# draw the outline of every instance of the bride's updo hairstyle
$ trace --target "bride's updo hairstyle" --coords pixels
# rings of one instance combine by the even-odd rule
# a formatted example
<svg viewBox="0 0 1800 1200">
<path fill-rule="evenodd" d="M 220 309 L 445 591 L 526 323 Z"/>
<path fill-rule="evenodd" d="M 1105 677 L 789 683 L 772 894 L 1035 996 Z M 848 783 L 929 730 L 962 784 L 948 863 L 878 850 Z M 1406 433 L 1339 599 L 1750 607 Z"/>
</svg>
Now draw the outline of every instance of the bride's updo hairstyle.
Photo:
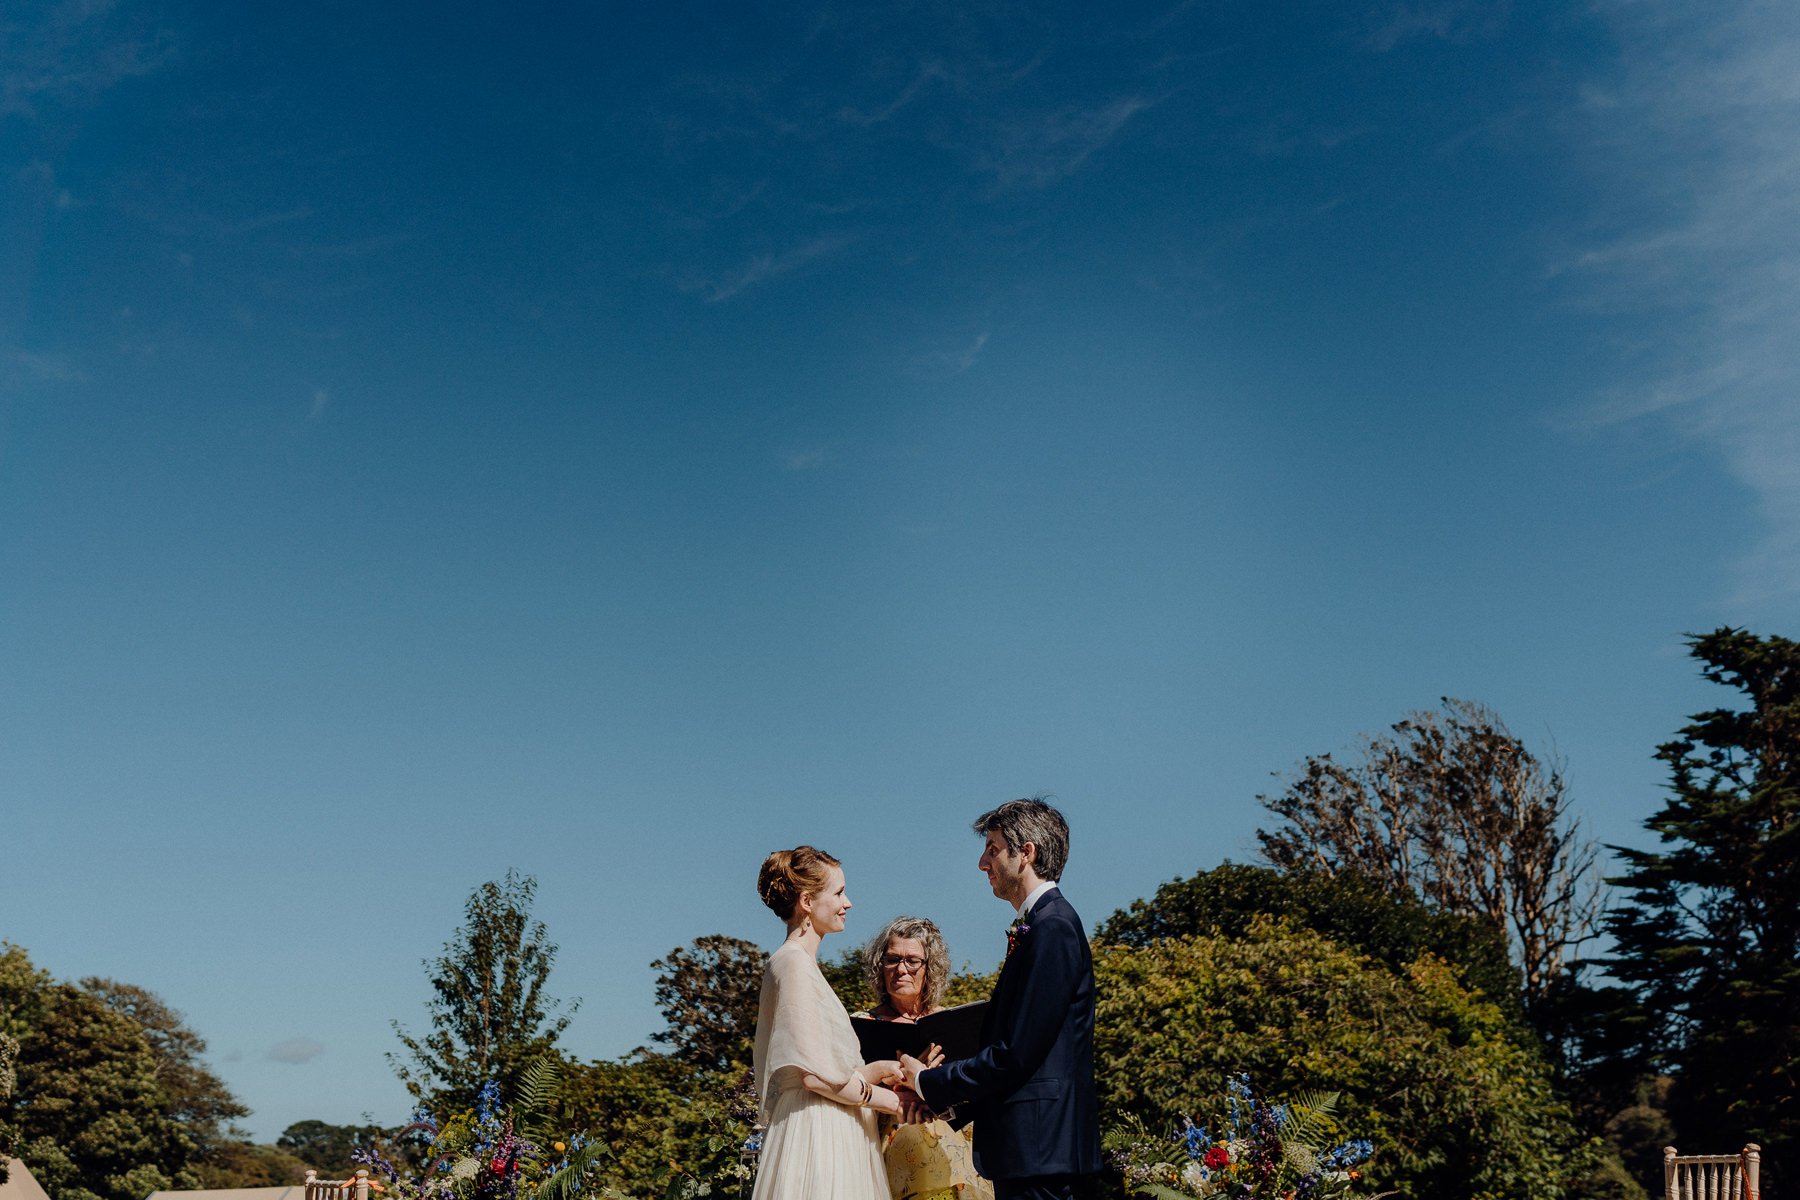
<svg viewBox="0 0 1800 1200">
<path fill-rule="evenodd" d="M 830 883 L 830 868 L 841 865 L 838 859 L 808 844 L 793 849 L 773 852 L 764 861 L 758 878 L 758 894 L 763 903 L 784 921 L 791 919 L 801 896 L 821 892 Z"/>
</svg>

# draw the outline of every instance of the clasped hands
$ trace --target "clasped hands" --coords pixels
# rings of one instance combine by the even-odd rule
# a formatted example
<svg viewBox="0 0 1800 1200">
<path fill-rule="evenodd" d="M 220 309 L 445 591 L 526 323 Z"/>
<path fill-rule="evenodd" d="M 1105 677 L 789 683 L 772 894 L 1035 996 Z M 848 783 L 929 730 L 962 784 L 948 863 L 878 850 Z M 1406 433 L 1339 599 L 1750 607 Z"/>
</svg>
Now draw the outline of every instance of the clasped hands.
<svg viewBox="0 0 1800 1200">
<path fill-rule="evenodd" d="M 917 1089 L 918 1076 L 923 1071 L 940 1065 L 945 1057 L 942 1048 L 934 1043 L 927 1047 L 922 1059 L 902 1053 L 898 1059 L 870 1065 L 884 1068 L 879 1084 L 892 1088 L 898 1097 L 901 1105 L 901 1119 L 908 1124 L 926 1123 L 937 1116 L 919 1096 Z"/>
</svg>

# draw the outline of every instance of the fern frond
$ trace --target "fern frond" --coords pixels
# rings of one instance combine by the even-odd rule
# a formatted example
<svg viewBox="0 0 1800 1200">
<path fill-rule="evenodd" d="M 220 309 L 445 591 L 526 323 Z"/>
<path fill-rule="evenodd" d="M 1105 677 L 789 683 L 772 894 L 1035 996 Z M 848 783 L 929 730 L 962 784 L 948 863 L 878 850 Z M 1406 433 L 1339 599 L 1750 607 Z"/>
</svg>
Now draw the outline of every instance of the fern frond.
<svg viewBox="0 0 1800 1200">
<path fill-rule="evenodd" d="M 556 1099 L 561 1068 L 561 1060 L 550 1056 L 541 1056 L 528 1063 L 521 1074 L 514 1110 L 515 1120 L 525 1123 L 548 1115 Z"/>
<path fill-rule="evenodd" d="M 1295 1141 L 1311 1146 L 1330 1130 L 1341 1094 L 1334 1092 L 1327 1093 L 1314 1091 L 1303 1093 L 1289 1101 L 1280 1123 L 1281 1132 L 1284 1142 Z"/>
<path fill-rule="evenodd" d="M 1132 1186 L 1133 1194 L 1148 1196 L 1152 1197 L 1156 1200 L 1193 1200 L 1189 1194 L 1158 1183 L 1149 1182 Z"/>
<path fill-rule="evenodd" d="M 586 1173 L 595 1165 L 611 1154 L 610 1147 L 605 1142 L 595 1141 L 574 1152 L 566 1165 L 543 1180 L 536 1189 L 536 1200 L 575 1200 L 584 1190 Z"/>
</svg>

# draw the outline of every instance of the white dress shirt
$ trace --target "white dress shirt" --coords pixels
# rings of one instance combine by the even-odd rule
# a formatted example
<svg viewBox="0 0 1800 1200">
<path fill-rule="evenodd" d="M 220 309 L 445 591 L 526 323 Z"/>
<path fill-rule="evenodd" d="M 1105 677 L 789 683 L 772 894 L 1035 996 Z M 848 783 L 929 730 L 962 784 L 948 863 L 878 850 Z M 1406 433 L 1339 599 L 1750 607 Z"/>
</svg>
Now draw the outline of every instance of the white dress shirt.
<svg viewBox="0 0 1800 1200">
<path fill-rule="evenodd" d="M 1046 893 L 1058 887 L 1056 881 L 1043 881 L 1029 893 L 1023 902 L 1017 909 L 1018 919 L 1023 919 Z"/>
</svg>

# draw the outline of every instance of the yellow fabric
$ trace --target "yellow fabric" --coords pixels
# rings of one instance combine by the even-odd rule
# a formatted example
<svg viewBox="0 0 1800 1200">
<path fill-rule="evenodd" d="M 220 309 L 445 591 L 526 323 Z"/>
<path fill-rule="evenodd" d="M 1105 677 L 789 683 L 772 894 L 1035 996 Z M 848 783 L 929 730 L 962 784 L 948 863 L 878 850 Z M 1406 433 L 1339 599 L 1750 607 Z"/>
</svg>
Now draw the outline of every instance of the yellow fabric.
<svg viewBox="0 0 1800 1200">
<path fill-rule="evenodd" d="M 973 1162 L 971 1125 L 955 1131 L 942 1119 L 919 1125 L 904 1125 L 884 1120 L 884 1163 L 892 1200 L 993 1200 L 993 1185 L 976 1173 Z"/>
</svg>

